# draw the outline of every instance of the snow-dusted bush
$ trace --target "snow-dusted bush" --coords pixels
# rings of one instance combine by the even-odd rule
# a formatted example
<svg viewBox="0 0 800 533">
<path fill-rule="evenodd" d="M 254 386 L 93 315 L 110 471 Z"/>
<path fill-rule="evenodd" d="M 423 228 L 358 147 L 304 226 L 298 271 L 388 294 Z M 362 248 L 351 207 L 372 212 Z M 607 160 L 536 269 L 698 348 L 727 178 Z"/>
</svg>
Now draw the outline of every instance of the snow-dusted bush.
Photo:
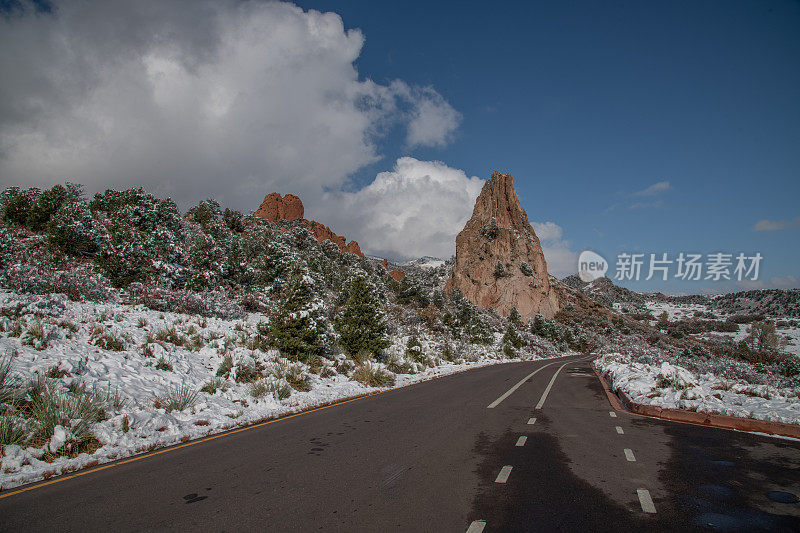
<svg viewBox="0 0 800 533">
<path fill-rule="evenodd" d="M 223 290 L 207 290 L 199 292 L 186 289 L 175 289 L 161 285 L 145 285 L 132 296 L 133 300 L 142 304 L 153 310 L 164 312 L 176 312 L 228 319 L 235 319 L 242 318 L 246 314 L 242 305 L 234 296 Z"/>
<path fill-rule="evenodd" d="M 54 254 L 46 244 L 43 236 L 32 235 L 21 232 L 15 242 L 14 253 L 4 274 L 3 283 L 8 289 L 21 294 L 49 294 L 58 293 L 67 295 L 72 300 L 108 301 L 116 298 L 108 279 L 96 272 L 91 263 L 83 261 L 69 262 L 63 257 Z"/>
<path fill-rule="evenodd" d="M 104 193 L 96 195 L 90 204 L 93 214 L 104 225 L 105 235 L 98 258 L 98 262 L 112 282 L 121 287 L 135 281 L 144 281 L 152 277 L 178 282 L 174 277 L 178 273 L 169 265 L 180 261 L 183 251 L 180 214 L 174 202 L 169 199 L 158 199 L 140 189 L 131 189 L 123 191 L 108 190 Z"/>
<path fill-rule="evenodd" d="M 157 408 L 163 408 L 166 412 L 179 411 L 183 411 L 193 406 L 196 402 L 198 392 L 185 384 L 181 384 L 167 390 L 163 395 L 154 397 L 154 406 Z"/>
<path fill-rule="evenodd" d="M 5 189 L 0 197 L 0 217 L 3 221 L 22 226 L 26 225 L 31 208 L 36 202 L 41 193 L 38 188 L 31 188 L 26 190 L 22 190 L 18 187 L 10 187 Z"/>
<path fill-rule="evenodd" d="M 388 387 L 394 385 L 395 381 L 394 375 L 382 366 L 368 361 L 358 366 L 353 374 L 352 379 L 361 383 L 369 387 Z"/>
<path fill-rule="evenodd" d="M 28 391 L 28 396 L 32 398 L 25 408 L 33 422 L 30 439 L 34 445 L 43 445 L 49 443 L 49 451 L 54 454 L 66 446 L 68 452 L 91 436 L 89 431 L 92 423 L 102 421 L 106 416 L 106 404 L 102 394 L 96 390 L 79 387 L 70 392 L 57 383 L 46 379 L 40 379 L 32 383 Z"/>
<path fill-rule="evenodd" d="M 81 257 L 94 256 L 98 250 L 102 241 L 102 235 L 99 224 L 95 221 L 86 202 L 74 201 L 65 203 L 53 214 L 49 221 L 48 232 L 50 242 L 67 254 Z"/>
<path fill-rule="evenodd" d="M 49 224 L 53 216 L 63 205 L 81 200 L 83 193 L 82 187 L 79 185 L 68 183 L 64 186 L 58 184 L 49 189 L 42 192 L 37 196 L 35 201 L 30 206 L 26 222 L 26 226 L 34 231 L 40 231 L 46 228 Z"/>
</svg>

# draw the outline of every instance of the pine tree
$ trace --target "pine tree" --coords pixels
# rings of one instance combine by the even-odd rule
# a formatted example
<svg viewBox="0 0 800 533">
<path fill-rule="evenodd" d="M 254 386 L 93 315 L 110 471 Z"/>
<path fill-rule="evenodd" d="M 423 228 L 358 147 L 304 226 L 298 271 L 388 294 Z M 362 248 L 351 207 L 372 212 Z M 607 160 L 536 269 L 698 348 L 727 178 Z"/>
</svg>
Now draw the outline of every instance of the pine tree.
<svg viewBox="0 0 800 533">
<path fill-rule="evenodd" d="M 546 322 L 544 318 L 541 314 L 536 314 L 533 322 L 531 328 L 532 333 L 538 336 L 542 337 L 546 337 Z"/>
<path fill-rule="evenodd" d="M 265 335 L 268 345 L 279 350 L 283 356 L 293 361 L 305 362 L 315 356 L 321 356 L 324 350 L 323 337 L 326 328 L 323 314 L 323 303 L 316 291 L 315 283 L 303 266 L 295 262 L 287 280 L 282 285 L 279 295 L 279 303 L 269 314 L 270 321 L 268 326 L 260 326 L 259 331 Z"/>
<path fill-rule="evenodd" d="M 512 324 L 509 324 L 503 338 L 503 344 L 518 349 L 522 346 L 523 342 L 521 338 Z"/>
<path fill-rule="evenodd" d="M 346 353 L 352 357 L 364 352 L 377 357 L 389 344 L 385 337 L 386 327 L 384 316 L 379 306 L 375 288 L 363 274 L 357 274 L 351 278 L 348 289 L 348 296 L 344 305 L 344 309 L 335 321 L 335 328 L 339 336 L 339 343 Z"/>
<path fill-rule="evenodd" d="M 470 344 L 490 345 L 493 341 L 493 331 L 489 325 L 476 313 L 471 320 L 465 327 L 465 331 L 468 333 Z"/>
<path fill-rule="evenodd" d="M 508 318 L 511 323 L 518 327 L 521 325 L 522 318 L 516 307 L 512 307 L 509 313 Z"/>
</svg>

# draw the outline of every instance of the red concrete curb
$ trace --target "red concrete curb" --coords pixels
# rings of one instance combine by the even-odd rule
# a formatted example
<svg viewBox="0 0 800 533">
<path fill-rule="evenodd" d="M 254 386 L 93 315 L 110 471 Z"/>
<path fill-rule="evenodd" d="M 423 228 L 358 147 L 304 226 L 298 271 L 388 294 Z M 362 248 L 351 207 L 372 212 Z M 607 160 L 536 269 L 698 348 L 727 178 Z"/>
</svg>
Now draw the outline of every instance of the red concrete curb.
<svg viewBox="0 0 800 533">
<path fill-rule="evenodd" d="M 647 405 L 632 402 L 623 391 L 619 391 L 615 394 L 604 376 L 592 367 L 602 385 L 613 408 L 619 410 L 624 410 L 638 415 L 658 418 L 678 422 L 751 432 L 757 432 L 800 439 L 800 426 L 792 424 L 751 419 L 711 413 L 698 412 Z"/>
</svg>

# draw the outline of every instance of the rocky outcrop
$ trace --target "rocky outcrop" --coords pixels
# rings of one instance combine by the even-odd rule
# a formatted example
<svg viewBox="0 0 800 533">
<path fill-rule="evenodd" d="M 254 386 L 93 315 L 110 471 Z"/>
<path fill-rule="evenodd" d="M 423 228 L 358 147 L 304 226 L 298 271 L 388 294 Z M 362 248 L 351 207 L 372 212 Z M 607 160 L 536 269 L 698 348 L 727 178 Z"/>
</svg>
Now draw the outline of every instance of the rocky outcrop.
<svg viewBox="0 0 800 533">
<path fill-rule="evenodd" d="M 304 208 L 301 199 L 294 195 L 288 194 L 283 197 L 278 193 L 270 193 L 264 199 L 259 207 L 254 214 L 255 217 L 267 220 L 273 223 L 277 223 L 281 220 L 291 221 L 304 219 Z"/>
<path fill-rule="evenodd" d="M 406 273 L 401 270 L 392 270 L 389 274 L 394 280 L 399 282 L 400 281 L 406 277 Z"/>
<path fill-rule="evenodd" d="M 546 317 L 553 317 L 559 308 L 557 294 L 551 288 L 545 260 L 540 243 L 514 190 L 512 175 L 495 172 L 484 186 L 476 201 L 472 217 L 456 238 L 456 259 L 451 276 L 446 285 L 447 293 L 458 287 L 466 298 L 481 308 L 493 308 L 505 317 L 514 306 L 523 317 L 530 318 L 539 313 Z"/>
<path fill-rule="evenodd" d="M 282 220 L 289 221 L 301 221 L 313 234 L 318 242 L 329 240 L 338 246 L 341 251 L 363 257 L 359 244 L 355 241 L 348 242 L 345 238 L 336 234 L 327 226 L 316 221 L 304 219 L 304 207 L 300 198 L 294 195 L 289 194 L 282 196 L 278 193 L 270 193 L 264 199 L 259 207 L 253 215 L 254 217 L 266 220 L 276 224 Z"/>
<path fill-rule="evenodd" d="M 315 221 L 303 220 L 303 223 L 311 230 L 318 242 L 324 242 L 325 240 L 329 240 L 335 244 L 344 252 L 351 253 L 359 256 L 363 256 L 358 243 L 354 241 L 347 242 L 345 238 L 335 234 L 329 227 Z"/>
</svg>

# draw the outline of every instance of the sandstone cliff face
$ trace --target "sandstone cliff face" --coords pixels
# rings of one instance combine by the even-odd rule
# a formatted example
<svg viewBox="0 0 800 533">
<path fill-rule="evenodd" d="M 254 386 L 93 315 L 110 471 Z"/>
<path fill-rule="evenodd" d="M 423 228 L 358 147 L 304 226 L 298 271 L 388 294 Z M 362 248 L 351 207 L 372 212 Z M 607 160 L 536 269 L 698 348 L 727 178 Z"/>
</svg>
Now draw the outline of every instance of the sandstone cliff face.
<svg viewBox="0 0 800 533">
<path fill-rule="evenodd" d="M 482 308 L 493 308 L 505 317 L 514 306 L 523 317 L 530 318 L 539 313 L 551 319 L 559 309 L 556 292 L 551 289 L 545 260 L 540 243 L 514 190 L 512 176 L 495 171 L 476 201 L 472 217 L 456 238 L 456 261 L 450 278 L 445 286 L 448 293 L 457 288 L 461 290 L 467 299 Z"/>
<path fill-rule="evenodd" d="M 277 223 L 281 220 L 294 221 L 298 220 L 305 224 L 314 235 L 318 242 L 331 241 L 339 247 L 343 252 L 350 253 L 363 257 L 359 244 L 355 241 L 347 242 L 345 238 L 336 234 L 328 227 L 318 222 L 304 219 L 304 207 L 300 198 L 294 195 L 289 194 L 282 196 L 278 193 L 271 193 L 266 196 L 253 216 L 259 218 L 267 220 L 273 223 Z"/>
</svg>

